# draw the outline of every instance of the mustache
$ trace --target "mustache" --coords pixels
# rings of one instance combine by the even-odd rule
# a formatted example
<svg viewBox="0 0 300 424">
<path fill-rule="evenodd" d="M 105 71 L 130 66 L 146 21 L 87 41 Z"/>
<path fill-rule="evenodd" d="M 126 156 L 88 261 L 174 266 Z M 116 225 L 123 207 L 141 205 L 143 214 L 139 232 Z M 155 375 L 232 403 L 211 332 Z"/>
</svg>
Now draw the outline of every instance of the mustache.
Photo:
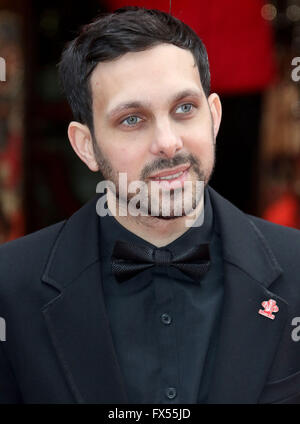
<svg viewBox="0 0 300 424">
<path fill-rule="evenodd" d="M 200 164 L 198 159 L 192 154 L 186 155 L 178 155 L 173 158 L 169 159 L 164 158 L 160 158 L 156 160 L 152 163 L 146 166 L 141 173 L 141 180 L 145 180 L 149 176 L 155 172 L 164 171 L 162 170 L 173 168 L 180 165 L 190 165 L 195 168 L 200 168 Z"/>
</svg>

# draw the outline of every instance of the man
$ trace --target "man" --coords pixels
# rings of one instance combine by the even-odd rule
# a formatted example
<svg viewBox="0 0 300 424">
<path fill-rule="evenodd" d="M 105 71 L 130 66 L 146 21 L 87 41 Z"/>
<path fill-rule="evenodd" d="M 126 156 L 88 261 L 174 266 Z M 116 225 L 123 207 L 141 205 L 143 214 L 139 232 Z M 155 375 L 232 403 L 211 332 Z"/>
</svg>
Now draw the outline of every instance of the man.
<svg viewBox="0 0 300 424">
<path fill-rule="evenodd" d="M 210 94 L 208 61 L 203 44 L 191 29 L 177 19 L 158 11 L 130 7 L 107 15 L 84 27 L 78 37 L 64 50 L 60 68 L 64 88 L 75 116 L 67 131 L 73 149 L 92 171 L 100 172 L 108 184 L 105 196 L 98 195 L 67 220 L 2 246 L 0 250 L 0 314 L 6 322 L 6 340 L 0 343 L 0 402 L 49 403 L 243 403 L 300 402 L 300 372 L 297 318 L 300 314 L 300 297 L 298 293 L 300 241 L 299 232 L 246 215 L 220 196 L 208 185 L 214 166 L 215 142 L 221 118 L 221 103 L 216 93 Z M 188 209 L 178 194 L 180 190 L 190 201 Z M 133 193 L 128 187 L 139 181 L 137 193 Z M 227 184 L 238 184 L 238 176 Z M 120 177 L 125 175 L 125 189 Z"/>
</svg>

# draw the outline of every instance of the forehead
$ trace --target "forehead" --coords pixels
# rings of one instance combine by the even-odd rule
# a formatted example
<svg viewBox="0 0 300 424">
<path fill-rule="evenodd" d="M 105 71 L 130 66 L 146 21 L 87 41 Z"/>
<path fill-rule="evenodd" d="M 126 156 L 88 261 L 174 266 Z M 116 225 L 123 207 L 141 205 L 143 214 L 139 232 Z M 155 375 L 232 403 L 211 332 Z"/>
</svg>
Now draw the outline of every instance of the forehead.
<svg viewBox="0 0 300 424">
<path fill-rule="evenodd" d="M 116 107 L 119 102 L 131 100 L 153 102 L 162 102 L 165 96 L 169 96 L 183 90 L 194 89 L 203 92 L 198 69 L 193 56 L 190 51 L 168 44 L 162 44 L 140 52 L 130 52 L 112 61 L 99 63 L 94 70 L 91 77 L 91 86 L 93 98 L 93 103 L 108 108 Z"/>
</svg>

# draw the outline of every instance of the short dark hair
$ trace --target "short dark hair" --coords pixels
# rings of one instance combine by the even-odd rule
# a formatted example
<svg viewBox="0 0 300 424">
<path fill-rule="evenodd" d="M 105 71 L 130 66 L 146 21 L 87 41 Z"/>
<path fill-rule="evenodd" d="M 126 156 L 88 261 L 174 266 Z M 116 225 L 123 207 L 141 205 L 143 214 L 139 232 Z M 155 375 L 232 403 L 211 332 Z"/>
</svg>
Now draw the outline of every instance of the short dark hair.
<svg viewBox="0 0 300 424">
<path fill-rule="evenodd" d="M 94 69 L 99 62 L 110 61 L 130 52 L 142 51 L 163 43 L 168 43 L 190 51 L 193 55 L 198 68 L 204 93 L 208 97 L 210 90 L 210 75 L 208 59 L 206 49 L 203 43 L 196 33 L 186 24 L 169 14 L 159 10 L 128 6 L 117 10 L 112 13 L 104 13 L 88 25 L 83 26 L 78 36 L 67 45 L 63 52 L 59 66 L 60 78 L 68 101 L 71 107 L 74 119 L 87 126 L 93 132 L 92 95 L 90 84 L 90 78 Z"/>
</svg>

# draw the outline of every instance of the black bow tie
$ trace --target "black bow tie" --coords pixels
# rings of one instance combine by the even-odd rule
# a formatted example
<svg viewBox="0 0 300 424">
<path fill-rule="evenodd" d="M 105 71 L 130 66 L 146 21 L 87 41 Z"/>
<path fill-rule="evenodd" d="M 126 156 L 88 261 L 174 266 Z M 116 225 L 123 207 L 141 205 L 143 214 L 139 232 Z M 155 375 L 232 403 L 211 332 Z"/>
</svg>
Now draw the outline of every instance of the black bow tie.
<svg viewBox="0 0 300 424">
<path fill-rule="evenodd" d="M 208 270 L 210 266 L 209 244 L 201 244 L 191 248 L 178 255 L 174 256 L 168 249 L 147 247 L 130 243 L 124 241 L 118 240 L 115 244 L 112 255 L 112 271 L 118 282 L 122 282 L 131 278 L 143 271 L 156 265 L 166 266 L 172 266 L 177 268 L 190 277 L 198 282 Z"/>
</svg>

